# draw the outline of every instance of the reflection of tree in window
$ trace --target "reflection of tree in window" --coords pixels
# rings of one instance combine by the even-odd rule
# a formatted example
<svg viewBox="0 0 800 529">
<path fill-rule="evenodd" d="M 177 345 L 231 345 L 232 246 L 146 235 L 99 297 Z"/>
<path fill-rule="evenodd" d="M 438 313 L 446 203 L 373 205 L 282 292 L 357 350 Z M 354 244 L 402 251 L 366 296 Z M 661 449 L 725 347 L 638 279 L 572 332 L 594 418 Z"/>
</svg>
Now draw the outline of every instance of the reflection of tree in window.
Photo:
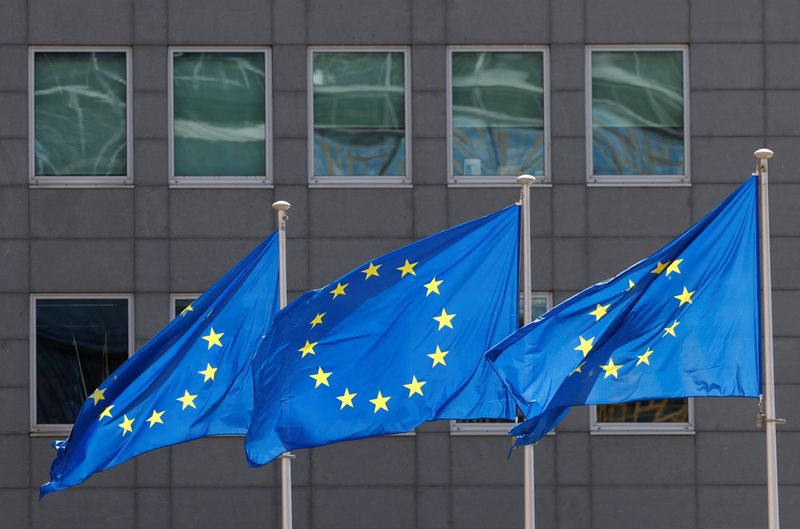
<svg viewBox="0 0 800 529">
<path fill-rule="evenodd" d="M 688 399 L 658 399 L 619 404 L 597 406 L 597 423 L 687 423 L 689 419 L 689 410 Z"/>
</svg>

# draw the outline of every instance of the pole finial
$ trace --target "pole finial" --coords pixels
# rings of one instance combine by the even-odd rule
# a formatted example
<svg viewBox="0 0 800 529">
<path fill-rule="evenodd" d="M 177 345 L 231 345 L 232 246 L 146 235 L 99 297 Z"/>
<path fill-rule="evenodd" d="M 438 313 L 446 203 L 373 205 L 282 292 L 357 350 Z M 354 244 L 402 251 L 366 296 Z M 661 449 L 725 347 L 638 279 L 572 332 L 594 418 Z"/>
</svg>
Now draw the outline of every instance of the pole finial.
<svg viewBox="0 0 800 529">
<path fill-rule="evenodd" d="M 277 201 L 272 204 L 272 208 L 277 211 L 284 211 L 288 210 L 291 206 L 289 202 L 285 201 Z"/>
<path fill-rule="evenodd" d="M 536 181 L 536 178 L 531 175 L 525 174 L 516 178 L 516 180 L 518 184 L 523 186 L 528 185 L 530 185 Z"/>
<path fill-rule="evenodd" d="M 761 148 L 763 149 L 759 149 L 754 152 L 754 156 L 759 159 L 762 160 L 771 158 L 774 154 L 775 153 L 771 150 L 766 148 Z"/>
</svg>

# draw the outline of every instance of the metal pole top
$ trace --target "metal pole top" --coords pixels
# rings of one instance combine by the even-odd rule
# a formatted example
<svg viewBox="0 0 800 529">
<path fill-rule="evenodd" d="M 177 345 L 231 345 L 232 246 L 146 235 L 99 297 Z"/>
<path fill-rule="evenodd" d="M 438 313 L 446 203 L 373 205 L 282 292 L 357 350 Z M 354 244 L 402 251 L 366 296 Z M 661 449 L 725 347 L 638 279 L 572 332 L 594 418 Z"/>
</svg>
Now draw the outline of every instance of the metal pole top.
<svg viewBox="0 0 800 529">
<path fill-rule="evenodd" d="M 760 149 L 759 149 L 754 152 L 754 156 L 759 159 L 767 159 L 771 158 L 774 154 L 772 150 L 764 148 Z"/>
<path fill-rule="evenodd" d="M 536 178 L 533 176 L 526 174 L 520 176 L 516 178 L 517 183 L 520 185 L 524 186 L 529 185 L 535 182 Z"/>
<path fill-rule="evenodd" d="M 272 204 L 272 208 L 277 211 L 284 211 L 288 210 L 291 206 L 289 202 L 285 201 L 277 201 Z"/>
</svg>

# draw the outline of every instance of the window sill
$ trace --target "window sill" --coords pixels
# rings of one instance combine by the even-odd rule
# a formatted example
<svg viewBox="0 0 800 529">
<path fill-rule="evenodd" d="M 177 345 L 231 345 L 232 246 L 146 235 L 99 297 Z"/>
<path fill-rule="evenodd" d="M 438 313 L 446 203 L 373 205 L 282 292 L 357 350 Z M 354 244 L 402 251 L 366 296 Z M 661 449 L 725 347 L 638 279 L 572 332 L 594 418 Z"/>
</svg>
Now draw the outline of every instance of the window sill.
<svg viewBox="0 0 800 529">
<path fill-rule="evenodd" d="M 519 188 L 519 184 L 516 181 L 516 177 L 506 177 L 502 178 L 484 178 L 475 180 L 459 179 L 461 180 L 450 179 L 447 184 L 449 188 Z M 535 188 L 548 188 L 552 187 L 551 181 L 542 177 L 536 177 L 538 180 L 531 185 Z"/>
<path fill-rule="evenodd" d="M 329 177 L 325 178 L 319 177 L 308 180 L 308 188 L 401 188 L 405 189 L 413 187 L 410 177 L 389 177 L 385 178 L 365 177 Z"/>
<path fill-rule="evenodd" d="M 173 178 L 169 180 L 169 188 L 174 189 L 186 188 L 191 189 L 209 189 L 232 188 L 241 188 L 245 189 L 249 188 L 272 189 L 274 186 L 272 182 L 263 179 L 257 179 L 242 177 L 188 177 L 184 178 Z"/>
<path fill-rule="evenodd" d="M 29 189 L 134 189 L 133 183 L 106 182 L 100 183 L 80 183 L 58 182 L 38 182 L 38 183 L 29 183 Z"/>
<path fill-rule="evenodd" d="M 691 182 L 689 178 L 685 176 L 673 176 L 666 178 L 662 176 L 653 176 L 644 175 L 633 177 L 614 176 L 594 177 L 588 177 L 586 187 L 691 187 Z"/>
<path fill-rule="evenodd" d="M 679 435 L 695 435 L 696 432 L 693 426 L 682 426 L 674 428 L 638 427 L 627 425 L 625 428 L 617 427 L 611 428 L 605 427 L 599 428 L 595 427 L 590 430 L 590 435 Z"/>
</svg>

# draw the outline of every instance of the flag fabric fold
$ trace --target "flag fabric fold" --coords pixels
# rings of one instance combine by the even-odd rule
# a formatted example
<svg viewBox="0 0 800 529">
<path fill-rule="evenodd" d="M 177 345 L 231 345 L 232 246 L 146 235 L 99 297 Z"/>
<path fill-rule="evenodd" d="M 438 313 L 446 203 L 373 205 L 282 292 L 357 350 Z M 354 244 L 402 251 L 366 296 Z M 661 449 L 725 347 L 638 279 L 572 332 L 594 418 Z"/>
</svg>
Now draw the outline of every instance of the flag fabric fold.
<svg viewBox="0 0 800 529">
<path fill-rule="evenodd" d="M 255 357 L 255 409 L 245 442 L 248 461 L 253 465 L 264 465 L 285 451 L 348 440 L 410 431 L 424 421 L 439 419 L 514 418 L 516 409 L 513 401 L 482 355 L 486 350 L 518 327 L 519 205 L 514 205 L 495 213 L 457 226 L 365 263 L 319 290 L 309 292 L 281 312 Z"/>
<path fill-rule="evenodd" d="M 761 345 L 759 283 L 757 180 L 754 176 L 699 222 L 657 252 L 614 277 L 582 291 L 502 341 L 485 354 L 488 360 L 511 392 L 527 420 L 510 431 L 520 445 L 533 443 L 553 429 L 573 405 L 609 404 L 652 399 L 712 396 L 758 397 L 760 390 L 760 349 Z"/>
<path fill-rule="evenodd" d="M 68 439 L 54 442 L 57 454 L 50 471 L 50 481 L 40 487 L 40 496 L 79 484 L 93 473 L 108 469 L 144 452 L 210 435 L 244 434 L 249 424 L 253 403 L 252 357 L 279 309 L 278 271 L 278 238 L 276 233 L 263 242 L 155 336 L 145 344 L 92 393 L 82 407 Z"/>
</svg>

